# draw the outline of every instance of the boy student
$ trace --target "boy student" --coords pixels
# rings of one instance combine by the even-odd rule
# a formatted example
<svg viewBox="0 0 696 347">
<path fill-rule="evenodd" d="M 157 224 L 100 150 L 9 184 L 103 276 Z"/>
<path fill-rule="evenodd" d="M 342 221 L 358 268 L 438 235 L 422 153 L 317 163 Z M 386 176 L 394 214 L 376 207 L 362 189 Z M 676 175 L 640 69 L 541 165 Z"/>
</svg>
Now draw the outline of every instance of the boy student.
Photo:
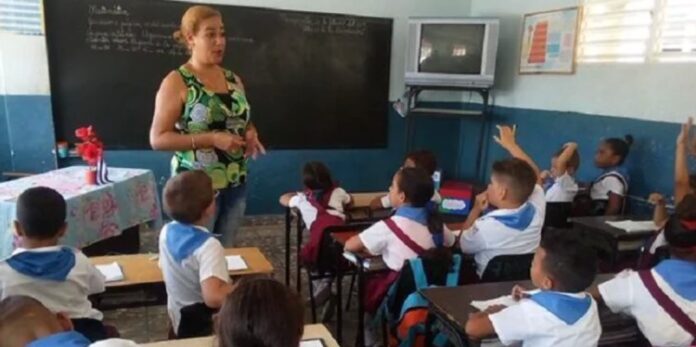
<svg viewBox="0 0 696 347">
<path fill-rule="evenodd" d="M 507 126 L 498 126 L 500 135 L 493 138 L 515 158 L 497 161 L 493 164 L 491 180 L 486 191 L 478 195 L 461 233 L 460 244 L 462 252 L 475 255 L 478 276 L 482 275 L 490 260 L 499 255 L 508 255 L 533 253 L 539 244 L 546 206 L 543 188 L 537 184 L 539 171 L 534 163 L 515 142 L 515 130 Z M 498 209 L 484 214 L 490 205 L 494 206 Z"/>
<path fill-rule="evenodd" d="M 14 251 L 11 256 L 0 263 L 0 298 L 16 295 L 27 295 L 39 301 L 51 311 L 64 313 L 71 319 L 75 329 L 94 342 L 108 337 L 102 321 L 102 313 L 94 309 L 88 299 L 89 295 L 103 292 L 105 288 L 105 279 L 84 254 L 78 250 L 58 245 L 58 241 L 66 233 L 66 203 L 61 194 L 47 187 L 37 187 L 28 189 L 21 194 L 17 201 L 16 221 L 14 223 L 16 235 L 21 238 L 21 246 Z"/>
<path fill-rule="evenodd" d="M 543 184 L 545 191 L 546 202 L 572 202 L 578 191 L 578 185 L 575 179 L 575 174 L 579 167 L 580 161 L 576 143 L 571 142 L 564 145 L 560 150 L 556 152 L 551 161 L 551 169 L 548 171 L 543 171 L 540 175 L 540 180 Z"/>
<path fill-rule="evenodd" d="M 84 346 L 99 347 L 136 347 L 135 342 L 121 339 L 109 339 L 93 343 L 83 335 L 73 330 L 73 323 L 64 313 L 53 313 L 39 302 L 31 297 L 17 295 L 8 297 L 0 301 L 0 346 L 5 347 L 80 347 Z"/>
<path fill-rule="evenodd" d="M 165 226 L 161 232 L 159 242 L 159 262 L 162 269 L 168 297 L 167 307 L 173 330 L 179 338 L 188 337 L 204 336 L 212 333 L 212 313 L 220 308 L 226 296 L 232 289 L 222 245 L 205 227 L 215 215 L 215 195 L 210 177 L 205 172 L 199 170 L 183 172 L 169 179 L 164 189 L 164 211 L 174 220 Z"/>
<path fill-rule="evenodd" d="M 613 279 L 600 285 L 593 293 L 596 299 L 603 302 L 613 311 L 627 314 L 635 318 L 640 330 L 653 346 L 696 346 L 696 219 L 687 219 L 674 215 L 667 220 L 664 230 L 665 238 L 669 246 L 672 258 L 664 260 L 652 269 L 638 272 L 628 270 L 619 274 Z M 696 197 L 687 194 L 682 204 L 696 206 Z"/>
<path fill-rule="evenodd" d="M 482 312 L 473 314 L 468 320 L 465 328 L 468 335 L 473 338 L 479 339 L 496 334 L 503 344 L 508 345 L 522 341 L 522 346 L 547 347 L 576 347 L 597 346 L 601 331 L 597 305 L 590 295 L 584 292 L 593 283 L 597 270 L 597 257 L 594 249 L 581 235 L 555 230 L 548 230 L 535 254 L 530 273 L 532 282 L 539 290 L 527 292 L 519 286 L 513 287 L 513 298 L 517 303 L 508 307 L 500 305 L 489 307 Z"/>
</svg>

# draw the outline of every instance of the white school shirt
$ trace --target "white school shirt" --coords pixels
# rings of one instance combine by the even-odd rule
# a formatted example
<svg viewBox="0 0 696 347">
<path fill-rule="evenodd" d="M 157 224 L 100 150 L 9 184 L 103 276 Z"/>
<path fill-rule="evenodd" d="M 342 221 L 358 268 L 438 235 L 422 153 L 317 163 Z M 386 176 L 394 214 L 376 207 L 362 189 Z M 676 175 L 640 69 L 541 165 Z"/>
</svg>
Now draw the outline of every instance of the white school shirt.
<svg viewBox="0 0 696 347">
<path fill-rule="evenodd" d="M 696 338 L 688 333 L 670 317 L 668 313 L 662 308 L 652 296 L 644 285 L 637 272 L 628 270 L 620 273 L 613 279 L 599 285 L 598 288 L 603 300 L 612 312 L 626 314 L 634 317 L 640 330 L 653 346 L 680 346 L 689 347 Z M 677 294 L 663 279 L 656 271 L 651 270 L 658 287 L 680 308 L 693 320 L 696 321 L 696 301 L 689 301 Z"/>
<path fill-rule="evenodd" d="M 167 295 L 167 309 L 174 331 L 178 331 L 181 316 L 180 309 L 198 303 L 204 303 L 201 286 L 202 282 L 211 277 L 216 277 L 229 284 L 230 279 L 224 253 L 224 249 L 219 241 L 213 237 L 209 238 L 187 258 L 180 263 L 176 262 L 167 248 L 167 228 L 173 223 L 169 223 L 161 230 L 159 241 L 159 264 L 163 274 Z M 197 227 L 203 231 L 208 232 L 204 227 Z"/>
<path fill-rule="evenodd" d="M 384 221 L 379 221 L 358 235 L 363 244 L 369 252 L 374 255 L 381 255 L 385 263 L 391 270 L 400 271 L 405 261 L 415 258 L 419 256 L 401 241 L 389 228 Z M 426 226 L 410 219 L 399 216 L 390 217 L 400 229 L 418 245 L 427 250 L 435 247 L 431 233 Z M 447 231 L 443 231 L 444 235 L 444 246 L 449 247 L 453 245 L 455 238 L 451 232 Z"/>
<path fill-rule="evenodd" d="M 299 192 L 289 200 L 289 207 L 299 209 L 305 225 L 307 229 L 310 229 L 317 216 L 318 211 L 309 201 L 305 193 Z M 333 190 L 329 199 L 327 213 L 345 220 L 344 206 L 351 202 L 351 196 L 343 188 L 338 187 Z"/>
<path fill-rule="evenodd" d="M 545 193 L 546 202 L 572 202 L 574 199 L 578 191 L 578 185 L 574 177 L 570 175 L 567 172 L 562 175 L 554 179 L 554 182 Z"/>
<path fill-rule="evenodd" d="M 385 195 L 380 199 L 382 207 L 386 209 L 392 207 L 389 195 Z M 430 200 L 430 201 L 435 203 L 438 204 L 442 201 L 442 199 L 440 195 L 436 190 Z"/>
<path fill-rule="evenodd" d="M 25 295 L 33 298 L 40 302 L 48 309 L 53 312 L 63 312 L 72 319 L 88 318 L 89 319 L 102 320 L 103 316 L 101 312 L 93 308 L 88 296 L 94 294 L 105 292 L 105 278 L 81 251 L 71 248 L 75 256 L 75 264 L 64 281 L 56 281 L 28 276 L 18 272 L 11 267 L 6 260 L 0 262 L 0 299 L 15 295 Z M 51 246 L 32 249 L 16 248 L 12 255 L 28 252 L 37 253 L 59 251 L 65 246 Z"/>
<path fill-rule="evenodd" d="M 529 299 L 524 299 L 515 305 L 508 307 L 497 313 L 488 316 L 498 337 L 503 344 L 508 345 L 521 341 L 523 347 L 584 347 L 597 346 L 601 333 L 601 326 L 596 302 L 592 300 L 590 307 L 584 315 L 574 323 L 569 325 L 542 306 Z M 566 295 L 581 298 L 589 294 L 583 293 L 563 293 Z"/>
<path fill-rule="evenodd" d="M 517 209 L 501 209 L 495 210 L 477 219 L 471 228 L 462 232 L 460 242 L 461 249 L 464 253 L 473 254 L 476 262 L 478 275 L 481 277 L 490 260 L 499 255 L 513 255 L 533 253 L 539 245 L 541 237 L 541 231 L 544 221 L 546 204 L 544 192 L 542 186 L 536 185 L 528 201 Z M 534 208 L 530 224 L 511 227 L 501 222 L 497 218 L 513 218 L 520 215 L 525 208 Z M 528 203 L 532 207 L 527 207 Z"/>
<path fill-rule="evenodd" d="M 600 176 L 598 180 L 592 184 L 590 191 L 590 195 L 592 200 L 609 200 L 609 193 L 613 193 L 622 196 L 626 195 L 627 184 L 620 179 L 613 175 L 604 174 L 604 177 Z M 609 172 L 613 174 L 619 174 L 615 171 Z"/>
</svg>

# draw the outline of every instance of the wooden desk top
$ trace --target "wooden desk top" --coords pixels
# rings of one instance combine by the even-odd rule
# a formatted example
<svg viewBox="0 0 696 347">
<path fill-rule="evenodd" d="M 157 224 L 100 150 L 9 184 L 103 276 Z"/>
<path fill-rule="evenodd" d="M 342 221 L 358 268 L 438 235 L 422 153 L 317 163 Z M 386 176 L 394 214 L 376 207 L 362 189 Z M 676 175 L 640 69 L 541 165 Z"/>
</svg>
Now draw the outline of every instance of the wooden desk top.
<svg viewBox="0 0 696 347">
<path fill-rule="evenodd" d="M 465 334 L 464 329 L 470 313 L 479 311 L 471 305 L 472 301 L 493 299 L 502 296 L 511 294 L 511 290 L 515 284 L 519 284 L 526 288 L 533 288 L 531 281 L 513 281 L 509 282 L 488 283 L 454 287 L 447 287 L 431 288 L 423 290 L 422 293 L 426 300 L 438 311 L 443 314 L 459 328 L 461 334 Z M 605 282 L 613 278 L 615 274 L 602 274 L 597 276 L 594 285 Z M 610 315 L 607 308 L 599 311 L 606 311 L 599 315 L 604 316 Z"/>
<path fill-rule="evenodd" d="M 382 192 L 365 192 L 353 193 L 351 194 L 353 201 L 351 208 L 362 208 L 369 207 L 372 200 L 376 198 L 380 198 L 388 194 L 388 192 L 384 191 Z"/>
<path fill-rule="evenodd" d="M 121 267 L 124 274 L 125 280 L 117 282 L 110 282 L 105 285 L 108 287 L 123 287 L 137 285 L 159 283 L 163 282 L 163 278 L 158 261 L 157 254 L 136 254 L 132 255 L 125 255 L 94 257 L 89 260 L 95 265 L 109 264 L 116 261 Z M 256 274 L 271 274 L 273 271 L 273 267 L 266 257 L 262 254 L 258 248 L 252 247 L 247 248 L 231 248 L 225 250 L 225 255 L 241 255 L 249 267 L 247 270 L 237 271 L 231 271 L 229 275 L 234 276 Z"/>
<path fill-rule="evenodd" d="M 569 221 L 574 224 L 575 227 L 579 227 L 590 230 L 602 232 L 616 239 L 626 240 L 631 239 L 642 239 L 654 235 L 654 231 L 647 231 L 633 232 L 629 233 L 624 230 L 616 228 L 606 223 L 608 221 L 612 222 L 628 220 L 643 221 L 652 220 L 652 216 L 641 216 L 625 215 L 623 216 L 600 216 L 578 217 L 569 218 Z"/>
<path fill-rule="evenodd" d="M 164 341 L 140 345 L 146 347 L 210 347 L 215 345 L 213 337 L 205 337 L 201 338 L 195 338 L 178 340 Z M 315 339 L 319 338 L 323 340 L 326 347 L 339 347 L 338 343 L 324 325 L 320 324 L 315 324 L 311 325 L 305 325 L 302 340 Z"/>
</svg>

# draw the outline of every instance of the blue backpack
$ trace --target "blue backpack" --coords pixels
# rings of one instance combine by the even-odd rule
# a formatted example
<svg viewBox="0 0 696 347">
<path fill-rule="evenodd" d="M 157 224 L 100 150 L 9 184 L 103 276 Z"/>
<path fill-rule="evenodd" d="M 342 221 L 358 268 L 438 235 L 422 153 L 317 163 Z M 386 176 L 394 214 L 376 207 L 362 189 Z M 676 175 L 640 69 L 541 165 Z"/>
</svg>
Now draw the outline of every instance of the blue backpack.
<svg viewBox="0 0 696 347">
<path fill-rule="evenodd" d="M 409 261 L 416 289 L 408 295 L 401 306 L 400 312 L 390 312 L 389 307 L 394 304 L 397 289 L 398 281 L 390 288 L 385 301 L 381 309 L 387 320 L 389 331 L 389 345 L 403 347 L 422 347 L 426 346 L 425 336 L 428 313 L 428 303 L 419 291 L 428 288 L 439 287 L 429 283 L 421 258 L 414 258 Z M 445 287 L 453 287 L 458 285 L 461 265 L 461 255 L 453 255 L 453 265 L 447 274 Z M 430 336 L 434 337 L 432 346 L 445 346 L 448 340 L 445 335 L 437 331 L 432 331 Z"/>
</svg>

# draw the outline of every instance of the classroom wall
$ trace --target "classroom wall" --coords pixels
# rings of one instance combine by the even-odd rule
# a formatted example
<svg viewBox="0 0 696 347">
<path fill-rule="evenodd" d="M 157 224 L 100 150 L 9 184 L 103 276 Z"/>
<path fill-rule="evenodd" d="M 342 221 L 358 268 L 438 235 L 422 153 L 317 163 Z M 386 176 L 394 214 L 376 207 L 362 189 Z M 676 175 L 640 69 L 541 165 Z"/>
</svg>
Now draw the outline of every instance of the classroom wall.
<svg viewBox="0 0 696 347">
<path fill-rule="evenodd" d="M 22 36 L 0 32 L 0 66 L 11 73 L 0 74 L 0 86 L 5 85 L 12 88 L 0 89 L 0 101 L 4 109 L 10 148 L 13 152 L 10 168 L 2 170 L 41 172 L 60 166 L 80 164 L 78 159 L 62 160 L 56 165 L 53 149 L 55 142 L 51 110 L 47 60 L 44 36 Z M 355 150 L 285 150 L 273 151 L 251 164 L 248 210 L 249 214 L 281 212 L 277 202 L 278 193 L 298 189 L 300 167 L 303 162 L 310 160 L 323 160 L 330 166 L 338 180 L 349 190 L 357 191 L 387 189 L 393 172 L 399 167 L 405 153 L 404 120 L 390 108 L 388 147 L 381 149 Z M 210 2 L 219 3 L 374 16 L 391 17 L 395 20 L 392 50 L 390 100 L 398 98 L 403 92 L 403 69 L 407 16 L 467 16 L 471 0 L 402 0 L 397 3 L 390 0 L 360 0 L 350 1 L 328 0 L 241 0 L 229 1 L 219 0 Z M 417 122 L 415 146 L 433 150 L 438 156 L 447 175 L 455 172 L 457 163 L 456 148 L 447 140 L 458 141 L 461 129 L 457 121 L 424 119 Z M 106 160 L 110 166 L 147 168 L 153 170 L 161 188 L 169 174 L 169 153 L 139 150 L 135 151 L 107 151 Z M 430 98 L 450 99 L 461 100 L 460 95 L 435 95 Z M 0 165 L 3 165 L 3 148 L 7 148 L 0 138 Z M 0 123 L 4 124 L 3 114 L 0 110 Z M 0 137 L 4 128 L 0 124 Z"/>
<path fill-rule="evenodd" d="M 601 138 L 622 136 L 629 133 L 637 139 L 627 164 L 632 174 L 631 194 L 646 197 L 652 190 L 672 194 L 674 142 L 680 123 L 696 109 L 696 99 L 690 96 L 691 91 L 696 90 L 696 63 L 596 64 L 578 64 L 575 75 L 517 75 L 522 19 L 523 14 L 578 5 L 578 0 L 517 0 L 499 1 L 473 0 L 471 7 L 472 16 L 500 17 L 501 21 L 501 33 L 497 66 L 492 123 L 518 124 L 519 143 L 544 167 L 548 167 L 551 155 L 567 141 L 576 141 L 580 144 L 581 166 L 578 176 L 583 181 L 592 180 L 599 172 L 592 164 L 593 152 Z M 492 140 L 493 132 L 488 132 L 487 168 L 494 160 L 504 157 L 505 153 Z"/>
</svg>

